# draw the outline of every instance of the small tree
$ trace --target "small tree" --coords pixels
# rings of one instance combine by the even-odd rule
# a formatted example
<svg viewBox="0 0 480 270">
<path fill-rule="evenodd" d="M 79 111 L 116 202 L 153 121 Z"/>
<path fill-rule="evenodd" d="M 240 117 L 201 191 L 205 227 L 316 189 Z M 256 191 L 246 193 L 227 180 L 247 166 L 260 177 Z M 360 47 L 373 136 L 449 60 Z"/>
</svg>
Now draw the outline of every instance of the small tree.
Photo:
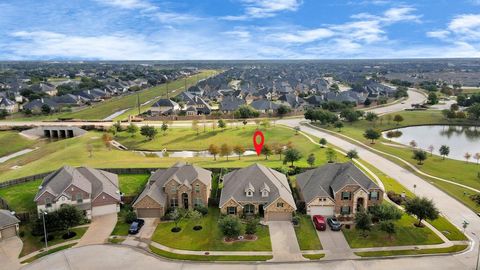
<svg viewBox="0 0 480 270">
<path fill-rule="evenodd" d="M 240 160 L 241 158 L 241 154 L 242 156 L 245 151 L 245 148 L 241 145 L 235 145 L 233 148 L 233 152 L 238 155 L 238 159 Z"/>
<path fill-rule="evenodd" d="M 103 133 L 102 138 L 103 141 L 106 147 L 110 150 L 111 149 L 111 145 L 110 141 L 111 142 L 113 138 L 111 137 L 113 136 L 108 133 Z"/>
<path fill-rule="evenodd" d="M 296 136 L 297 134 L 298 136 L 299 131 L 301 130 L 300 126 L 295 126 L 294 128 Z"/>
<path fill-rule="evenodd" d="M 225 143 L 221 145 L 220 150 L 220 156 L 224 157 L 225 156 L 228 162 L 228 160 L 229 156 L 232 151 L 232 147 L 229 145 Z"/>
<path fill-rule="evenodd" d="M 58 220 L 61 225 L 62 228 L 67 231 L 67 236 L 70 237 L 71 233 L 70 229 L 75 226 L 77 226 L 81 222 L 83 218 L 81 213 L 78 209 L 73 206 L 66 204 L 65 203 L 57 212 L 58 216 Z"/>
<path fill-rule="evenodd" d="M 115 137 L 116 137 L 118 129 L 117 131 L 117 127 L 112 125 L 112 126 L 109 127 L 107 131 L 107 132 L 112 134 L 114 138 Z"/>
<path fill-rule="evenodd" d="M 319 143 L 323 149 L 327 144 L 327 140 L 325 138 L 321 138 L 319 141 Z"/>
<path fill-rule="evenodd" d="M 430 152 L 430 156 L 433 156 L 433 152 L 435 148 L 433 147 L 435 146 L 431 145 L 428 147 L 428 151 Z"/>
<path fill-rule="evenodd" d="M 314 154 L 312 153 L 308 156 L 307 161 L 307 163 L 311 166 L 309 167 L 313 167 L 315 163 L 316 159 Z"/>
<path fill-rule="evenodd" d="M 222 129 L 223 131 L 226 127 L 226 123 L 223 119 L 219 119 L 218 122 L 218 127 Z"/>
<path fill-rule="evenodd" d="M 202 213 L 196 210 L 192 210 L 194 211 L 190 211 L 188 215 L 189 219 L 192 220 L 192 221 L 194 225 L 193 229 L 196 230 L 200 230 L 202 227 L 200 222 L 202 217 L 203 217 Z"/>
<path fill-rule="evenodd" d="M 328 163 L 332 163 L 335 162 L 336 158 L 336 151 L 332 148 L 328 147 L 326 150 L 325 155 L 326 153 L 326 157 L 328 161 Z"/>
<path fill-rule="evenodd" d="M 356 149 L 352 149 L 348 151 L 346 156 L 350 159 L 354 159 L 355 157 L 355 159 L 359 157 L 358 153 Z"/>
<path fill-rule="evenodd" d="M 387 204 L 386 203 L 382 204 L 376 205 L 369 207 L 369 212 L 372 216 L 372 220 L 379 221 L 392 221 L 399 220 L 402 216 L 402 211 L 392 204 Z"/>
<path fill-rule="evenodd" d="M 411 140 L 413 141 L 410 141 L 409 145 L 413 148 L 416 148 L 418 145 L 415 140 Z"/>
<path fill-rule="evenodd" d="M 146 125 L 141 127 L 140 132 L 141 135 L 147 137 L 149 141 L 150 140 L 153 140 L 158 133 L 158 130 L 154 128 L 156 127 Z"/>
<path fill-rule="evenodd" d="M 265 160 L 268 160 L 268 158 L 273 152 L 272 147 L 268 144 L 264 144 L 261 151 L 262 154 L 265 155 Z"/>
<path fill-rule="evenodd" d="M 93 148 L 92 144 L 88 143 L 90 144 L 87 144 L 87 150 L 89 154 L 89 158 L 92 158 L 93 156 Z"/>
<path fill-rule="evenodd" d="M 379 130 L 371 128 L 370 128 L 366 130 L 363 135 L 365 138 L 371 140 L 371 144 L 374 144 L 375 142 L 375 140 L 379 139 L 381 136 L 381 132 Z"/>
<path fill-rule="evenodd" d="M 421 226 L 421 221 L 425 219 L 434 220 L 438 218 L 439 212 L 432 200 L 430 200 L 425 197 L 415 197 L 406 201 L 405 210 L 408 214 L 415 215 L 418 220 L 417 226 Z"/>
<path fill-rule="evenodd" d="M 293 167 L 294 162 L 295 162 L 301 159 L 302 158 L 302 154 L 296 149 L 292 148 L 286 150 L 284 156 L 285 156 L 284 159 L 283 163 L 285 164 L 289 162 L 291 162 L 291 166 Z"/>
<path fill-rule="evenodd" d="M 168 131 L 168 126 L 167 122 L 164 121 L 161 126 L 161 129 L 163 132 L 164 137 L 166 134 L 167 129 Z"/>
<path fill-rule="evenodd" d="M 382 221 L 380 224 L 380 230 L 381 230 L 387 233 L 390 239 L 392 238 L 392 234 L 393 236 L 396 232 L 395 224 L 391 221 Z"/>
<path fill-rule="evenodd" d="M 439 152 L 442 157 L 443 161 L 445 158 L 445 157 L 449 155 L 450 150 L 449 146 L 445 145 L 443 145 L 439 148 Z"/>
<path fill-rule="evenodd" d="M 245 127 L 248 123 L 248 121 L 246 119 L 242 121 L 243 127 L 244 129 Z"/>
<path fill-rule="evenodd" d="M 480 158 L 480 153 L 475 153 L 474 158 L 475 160 L 476 158 L 476 162 L 478 166 Z"/>
<path fill-rule="evenodd" d="M 365 119 L 370 122 L 374 124 L 372 125 L 375 126 L 375 123 L 378 119 L 379 118 L 377 114 L 373 112 L 369 112 L 365 115 Z"/>
<path fill-rule="evenodd" d="M 466 161 L 467 164 L 472 155 L 468 152 L 467 151 L 464 155 L 464 157 Z"/>
<path fill-rule="evenodd" d="M 132 123 L 127 126 L 127 130 L 126 130 L 130 135 L 131 133 L 131 137 L 134 137 L 136 133 L 137 133 L 139 129 L 138 128 L 135 124 Z"/>
<path fill-rule="evenodd" d="M 43 114 L 50 114 L 52 110 L 50 106 L 46 104 L 44 104 L 41 106 L 41 110 Z"/>
<path fill-rule="evenodd" d="M 282 144 L 278 143 L 277 144 L 276 142 L 272 144 L 272 148 L 274 153 L 275 154 L 279 155 L 279 160 L 282 160 L 282 154 L 284 150 L 284 146 Z"/>
<path fill-rule="evenodd" d="M 397 115 L 394 116 L 393 121 L 397 122 L 397 127 L 400 123 L 400 122 L 404 121 L 404 120 L 403 116 L 397 114 Z"/>
<path fill-rule="evenodd" d="M 214 156 L 214 160 L 216 160 L 216 156 L 220 153 L 220 150 L 218 146 L 213 144 L 211 144 L 208 149 L 208 152 L 212 155 Z"/>
<path fill-rule="evenodd" d="M 344 126 L 343 122 L 339 121 L 337 121 L 337 123 L 336 121 L 334 125 L 338 130 L 338 132 L 341 132 L 341 130 Z"/>
<path fill-rule="evenodd" d="M 239 220 L 238 217 L 232 215 L 228 215 L 218 220 L 218 224 L 224 236 L 231 238 L 236 238 L 240 235 L 241 229 L 241 225 Z"/>
<path fill-rule="evenodd" d="M 196 134 L 198 137 L 199 133 L 199 121 L 197 120 L 193 120 L 192 123 L 192 128 L 195 132 L 196 130 Z"/>
<path fill-rule="evenodd" d="M 9 115 L 6 109 L 1 109 L 0 112 L 0 119 L 4 119 Z"/>
<path fill-rule="evenodd" d="M 174 221 L 175 226 L 172 230 L 177 232 L 181 230 L 180 226 L 179 228 L 179 223 L 185 216 L 185 214 L 184 209 L 180 208 L 175 208 L 174 210 L 169 213 L 169 218 Z"/>
<path fill-rule="evenodd" d="M 260 125 L 265 129 L 269 128 L 270 126 L 270 121 L 267 119 L 263 119 L 265 120 L 262 120 Z"/>
<path fill-rule="evenodd" d="M 421 150 L 414 150 L 413 153 L 413 159 L 414 159 L 418 161 L 418 165 L 422 165 L 423 163 L 427 158 L 427 153 L 425 151 Z"/>
<path fill-rule="evenodd" d="M 245 228 L 245 234 L 250 235 L 254 235 L 256 233 L 257 229 L 258 220 L 254 219 L 248 219 Z"/>
<path fill-rule="evenodd" d="M 363 210 L 359 211 L 355 214 L 355 223 L 356 229 L 358 229 L 362 231 L 362 236 L 366 238 L 367 234 L 366 232 L 370 230 L 372 222 L 370 214 Z"/>
<path fill-rule="evenodd" d="M 286 114 L 290 112 L 291 110 L 290 108 L 285 105 L 280 105 L 277 109 L 277 115 L 281 118 Z"/>
</svg>

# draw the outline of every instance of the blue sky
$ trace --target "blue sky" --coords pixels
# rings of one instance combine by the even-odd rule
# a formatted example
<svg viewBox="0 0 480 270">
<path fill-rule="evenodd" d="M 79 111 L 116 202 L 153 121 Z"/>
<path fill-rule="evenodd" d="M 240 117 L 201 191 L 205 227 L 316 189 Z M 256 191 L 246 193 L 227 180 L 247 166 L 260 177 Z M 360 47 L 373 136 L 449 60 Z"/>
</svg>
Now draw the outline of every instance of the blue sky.
<svg viewBox="0 0 480 270">
<path fill-rule="evenodd" d="M 393 1 L 385 0 L 344 0 L 195 0 L 177 1 L 147 0 L 0 0 L 0 60 L 54 60 L 58 59 L 119 60 L 241 59 L 319 59 L 374 58 L 480 57 L 480 0 Z"/>
</svg>

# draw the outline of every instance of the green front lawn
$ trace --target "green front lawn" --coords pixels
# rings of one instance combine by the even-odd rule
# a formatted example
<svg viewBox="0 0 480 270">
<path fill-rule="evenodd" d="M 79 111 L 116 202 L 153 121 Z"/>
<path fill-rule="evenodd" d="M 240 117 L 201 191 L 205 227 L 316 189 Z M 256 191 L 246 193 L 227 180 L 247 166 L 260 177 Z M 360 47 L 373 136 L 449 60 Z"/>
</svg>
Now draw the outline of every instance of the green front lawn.
<svg viewBox="0 0 480 270">
<path fill-rule="evenodd" d="M 180 232 L 176 233 L 170 231 L 176 225 L 172 222 L 160 222 L 153 235 L 152 240 L 163 245 L 176 249 L 187 250 L 216 251 L 271 251 L 271 244 L 268 227 L 259 225 L 256 234 L 258 238 L 256 241 L 246 241 L 230 243 L 225 243 L 217 222 L 220 216 L 219 209 L 211 207 L 207 216 L 203 217 L 200 222 L 203 229 L 195 232 L 192 228 L 196 225 L 190 220 L 186 219 L 181 221 L 179 225 L 182 229 Z"/>
<path fill-rule="evenodd" d="M 128 231 L 130 227 L 130 224 L 127 224 L 125 221 L 125 215 L 127 211 L 126 210 L 122 208 L 120 212 L 118 213 L 118 217 L 116 225 L 114 228 L 114 229 L 111 234 L 111 235 L 126 236 L 128 235 Z"/>
<path fill-rule="evenodd" d="M 418 228 L 413 225 L 416 220 L 412 217 L 404 214 L 401 219 L 395 222 L 396 230 L 396 234 L 391 238 L 384 232 L 380 230 L 378 225 L 374 225 L 371 230 L 367 232 L 368 236 L 365 238 L 360 230 L 352 229 L 342 229 L 345 237 L 351 248 L 357 248 L 378 247 L 391 246 L 422 245 L 439 244 L 444 242 L 432 231 L 428 227 Z"/>
<path fill-rule="evenodd" d="M 297 239 L 301 250 L 321 250 L 322 246 L 313 223 L 310 216 L 304 215 L 300 215 L 300 220 L 299 225 L 294 227 Z"/>
<path fill-rule="evenodd" d="M 436 220 L 432 221 L 427 221 L 449 239 L 449 240 L 454 241 L 465 241 L 469 239 L 456 227 L 452 224 L 445 218 L 443 216 L 439 216 Z"/>
<path fill-rule="evenodd" d="M 32 146 L 38 141 L 34 140 L 31 140 L 24 137 L 17 132 L 13 131 L 1 131 L 0 134 L 0 145 L 3 147 L 0 147 L 0 157 L 2 157 L 19 151 Z"/>
<path fill-rule="evenodd" d="M 273 258 L 273 256 L 260 256 L 256 255 L 248 256 L 240 256 L 236 255 L 224 256 L 200 255 L 189 255 L 177 254 L 165 251 L 154 247 L 155 246 L 150 245 L 150 250 L 154 253 L 162 257 L 178 260 L 204 261 L 265 261 L 269 260 Z"/>
<path fill-rule="evenodd" d="M 26 255 L 44 248 L 45 244 L 39 240 L 44 236 L 34 236 L 31 234 L 31 230 L 29 226 L 20 225 L 20 231 L 24 231 L 24 235 L 21 239 L 23 243 L 23 247 L 19 257 L 22 257 Z M 81 227 L 77 228 L 73 228 L 71 231 L 75 232 L 76 236 L 72 238 L 63 240 L 62 235 L 67 231 L 60 231 L 49 233 L 54 236 L 54 240 L 48 241 L 48 246 L 56 245 L 68 241 L 80 239 L 84 234 L 87 231 L 88 227 Z"/>
<path fill-rule="evenodd" d="M 412 255 L 433 254 L 454 253 L 462 251 L 466 249 L 469 245 L 453 245 L 455 246 L 444 248 L 428 249 L 406 250 L 381 251 L 359 252 L 354 252 L 357 256 L 364 257 L 376 257 L 391 256 Z"/>
<path fill-rule="evenodd" d="M 120 189 L 120 191 L 126 195 L 124 196 L 134 196 L 138 195 L 142 191 L 150 176 L 151 175 L 145 174 L 120 174 L 119 176 L 118 174 Z"/>
</svg>

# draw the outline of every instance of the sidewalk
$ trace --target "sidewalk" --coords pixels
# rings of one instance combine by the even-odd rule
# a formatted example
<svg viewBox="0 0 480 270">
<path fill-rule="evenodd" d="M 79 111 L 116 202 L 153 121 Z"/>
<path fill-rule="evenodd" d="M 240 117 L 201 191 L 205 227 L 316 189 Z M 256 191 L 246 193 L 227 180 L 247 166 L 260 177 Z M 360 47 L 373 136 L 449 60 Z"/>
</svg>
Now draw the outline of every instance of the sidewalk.
<svg viewBox="0 0 480 270">
<path fill-rule="evenodd" d="M 24 261 L 33 257 L 39 254 L 55 248 L 71 244 L 76 244 L 81 240 L 79 239 L 74 239 L 76 240 L 72 240 L 60 243 L 55 245 L 49 246 L 47 250 L 43 249 L 33 252 L 18 259 L 20 263 L 21 262 Z"/>
<path fill-rule="evenodd" d="M 273 256 L 273 252 L 272 251 L 199 251 L 181 250 L 168 247 L 155 242 L 151 242 L 150 244 L 155 247 L 162 250 L 167 252 L 185 255 L 204 255 L 208 252 L 208 255 L 217 256 L 233 256 L 231 255 L 238 256 Z"/>
</svg>

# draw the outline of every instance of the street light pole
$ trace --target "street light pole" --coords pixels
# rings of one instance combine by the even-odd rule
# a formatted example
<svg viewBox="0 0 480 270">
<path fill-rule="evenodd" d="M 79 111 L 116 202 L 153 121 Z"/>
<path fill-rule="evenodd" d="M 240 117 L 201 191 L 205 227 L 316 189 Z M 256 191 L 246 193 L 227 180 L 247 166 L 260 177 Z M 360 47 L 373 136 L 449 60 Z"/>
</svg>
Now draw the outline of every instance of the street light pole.
<svg viewBox="0 0 480 270">
<path fill-rule="evenodd" d="M 478 270 L 480 255 L 480 240 L 478 236 L 473 232 L 471 233 L 477 238 L 477 242 L 478 248 L 477 246 L 478 251 L 477 252 L 477 256 L 475 270 Z"/>
<path fill-rule="evenodd" d="M 43 211 L 42 212 L 43 222 L 44 232 L 45 248 L 47 251 L 48 247 L 48 243 L 46 227 L 45 219 L 45 215 L 47 215 L 47 212 Z"/>
</svg>

